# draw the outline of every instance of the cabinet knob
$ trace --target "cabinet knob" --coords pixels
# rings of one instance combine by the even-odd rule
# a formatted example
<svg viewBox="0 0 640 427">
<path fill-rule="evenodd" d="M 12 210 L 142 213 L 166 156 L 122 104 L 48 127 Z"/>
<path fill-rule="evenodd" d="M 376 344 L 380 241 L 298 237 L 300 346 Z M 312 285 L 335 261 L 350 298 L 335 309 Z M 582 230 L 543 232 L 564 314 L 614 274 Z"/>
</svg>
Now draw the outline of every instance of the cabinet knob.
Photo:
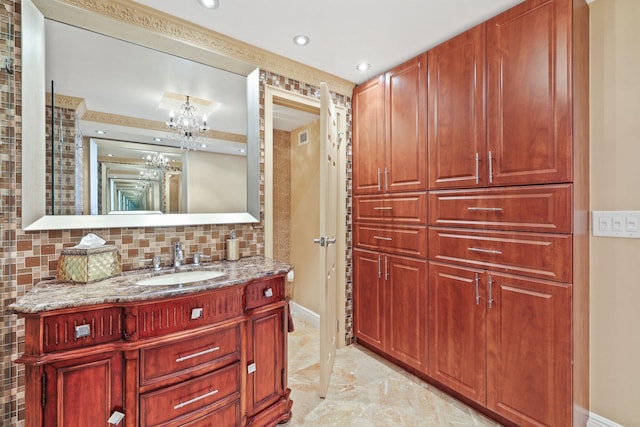
<svg viewBox="0 0 640 427">
<path fill-rule="evenodd" d="M 269 288 L 264 291 L 264 296 L 268 298 L 271 298 L 273 296 L 273 292 L 272 288 Z"/>
</svg>

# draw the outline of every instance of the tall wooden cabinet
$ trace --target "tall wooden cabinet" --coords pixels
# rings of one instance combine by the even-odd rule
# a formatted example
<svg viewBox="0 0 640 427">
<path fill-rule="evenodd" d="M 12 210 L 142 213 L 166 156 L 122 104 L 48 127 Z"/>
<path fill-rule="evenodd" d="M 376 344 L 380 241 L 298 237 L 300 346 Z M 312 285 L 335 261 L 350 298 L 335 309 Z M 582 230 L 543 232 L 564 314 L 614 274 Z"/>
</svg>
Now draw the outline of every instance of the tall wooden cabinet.
<svg viewBox="0 0 640 427">
<path fill-rule="evenodd" d="M 389 251 L 421 259 L 420 249 L 425 248 L 429 262 L 427 339 L 428 359 L 426 379 L 443 386 L 499 420 L 524 426 L 584 426 L 588 405 L 588 7 L 582 0 L 528 0 L 428 51 L 428 84 L 422 88 L 427 100 L 426 112 L 428 201 L 421 209 L 429 214 L 424 244 L 405 245 L 397 234 L 414 235 L 422 242 L 420 223 L 406 210 L 381 204 L 374 213 L 370 199 L 354 186 L 354 312 L 357 340 L 390 356 L 385 339 L 389 336 L 391 302 L 385 299 L 386 288 L 377 269 Z M 370 127 L 354 112 L 354 136 Z M 354 184 L 359 163 L 358 138 L 354 140 Z M 418 373 L 413 366 L 393 356 L 394 360 Z M 354 109 L 359 95 L 359 86 L 354 93 Z"/>
<path fill-rule="evenodd" d="M 360 341 L 421 372 L 427 372 L 427 262 L 426 228 L 427 218 L 426 202 L 427 177 L 426 112 L 426 55 L 421 55 L 356 88 L 353 97 L 354 122 L 367 124 L 354 127 L 353 152 L 354 235 L 354 296 L 355 335 Z"/>
<path fill-rule="evenodd" d="M 427 186 L 426 170 L 427 166 L 425 99 L 426 93 L 426 54 L 399 66 L 383 75 L 356 88 L 353 95 L 353 121 L 367 123 L 366 127 L 354 128 L 353 141 L 353 194 L 364 194 L 426 190 Z"/>
</svg>

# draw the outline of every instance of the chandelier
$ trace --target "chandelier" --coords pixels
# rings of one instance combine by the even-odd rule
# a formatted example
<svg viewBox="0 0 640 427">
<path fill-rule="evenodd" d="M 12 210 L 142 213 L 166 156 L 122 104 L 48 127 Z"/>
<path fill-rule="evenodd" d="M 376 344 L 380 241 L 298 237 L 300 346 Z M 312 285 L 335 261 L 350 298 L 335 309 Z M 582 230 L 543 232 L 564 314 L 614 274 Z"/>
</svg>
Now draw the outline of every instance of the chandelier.
<svg viewBox="0 0 640 427">
<path fill-rule="evenodd" d="M 142 158 L 146 161 L 147 166 L 157 169 L 159 171 L 164 172 L 168 168 L 170 160 L 167 156 L 160 153 L 155 153 L 154 155 L 148 154 Z"/>
<path fill-rule="evenodd" d="M 181 105 L 179 113 L 176 118 L 173 111 L 171 111 L 169 121 L 165 122 L 168 127 L 176 131 L 174 135 L 180 142 L 180 148 L 195 151 L 197 146 L 197 139 L 199 134 L 209 130 L 206 120 L 206 115 L 202 119 L 202 123 L 196 116 L 196 108 L 190 102 L 190 97 L 186 95 L 186 102 Z"/>
</svg>

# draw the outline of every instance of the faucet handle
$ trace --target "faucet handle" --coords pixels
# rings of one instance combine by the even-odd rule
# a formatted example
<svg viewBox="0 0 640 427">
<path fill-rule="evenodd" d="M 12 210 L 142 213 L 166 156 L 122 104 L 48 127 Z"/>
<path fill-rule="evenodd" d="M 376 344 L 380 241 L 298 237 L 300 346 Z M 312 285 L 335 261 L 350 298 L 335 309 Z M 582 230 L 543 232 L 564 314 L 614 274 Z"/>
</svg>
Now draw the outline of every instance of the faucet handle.
<svg viewBox="0 0 640 427">
<path fill-rule="evenodd" d="M 162 269 L 162 258 L 160 255 L 156 255 L 152 258 L 143 260 L 144 263 L 153 263 L 153 269 L 157 271 Z"/>
</svg>

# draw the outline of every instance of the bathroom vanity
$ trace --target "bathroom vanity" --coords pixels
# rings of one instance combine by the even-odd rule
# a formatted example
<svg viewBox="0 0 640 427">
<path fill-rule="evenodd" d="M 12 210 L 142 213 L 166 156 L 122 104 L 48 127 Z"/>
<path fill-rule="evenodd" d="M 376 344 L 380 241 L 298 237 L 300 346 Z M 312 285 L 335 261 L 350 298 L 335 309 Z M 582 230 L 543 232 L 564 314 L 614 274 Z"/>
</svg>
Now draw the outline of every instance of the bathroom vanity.
<svg viewBox="0 0 640 427">
<path fill-rule="evenodd" d="M 41 282 L 8 309 L 24 318 L 26 335 L 24 353 L 17 362 L 25 365 L 26 426 L 97 426 L 271 426 L 290 419 L 292 403 L 287 386 L 287 353 L 288 307 L 284 277 L 291 267 L 262 257 L 249 257 L 234 262 L 224 261 L 201 266 L 198 271 L 219 271 L 225 275 L 217 278 L 180 284 L 161 284 L 148 278 L 173 274 L 169 272 L 129 272 L 117 277 L 85 285 L 67 284 L 56 281 Z"/>
</svg>

